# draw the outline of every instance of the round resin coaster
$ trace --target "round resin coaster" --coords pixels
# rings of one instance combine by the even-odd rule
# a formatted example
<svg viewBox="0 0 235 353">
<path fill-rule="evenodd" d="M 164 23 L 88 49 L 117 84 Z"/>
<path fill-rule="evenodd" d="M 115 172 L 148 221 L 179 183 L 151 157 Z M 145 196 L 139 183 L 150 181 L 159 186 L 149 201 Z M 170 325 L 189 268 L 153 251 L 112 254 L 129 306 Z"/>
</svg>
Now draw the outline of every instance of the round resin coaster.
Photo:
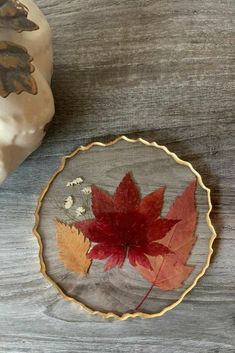
<svg viewBox="0 0 235 353">
<path fill-rule="evenodd" d="M 106 145 L 97 142 L 79 149 L 69 156 L 64 158 L 58 171 L 53 175 L 40 197 L 36 211 L 36 221 L 34 232 L 39 241 L 41 268 L 46 277 L 58 288 L 65 298 L 72 299 L 90 312 L 107 317 L 123 319 L 130 317 L 153 317 L 160 316 L 180 303 L 186 294 L 194 287 L 209 265 L 215 233 L 209 217 L 211 209 L 210 192 L 204 185 L 200 176 L 193 168 L 191 164 L 182 160 L 162 146 L 139 139 L 131 140 L 124 136 Z"/>
</svg>

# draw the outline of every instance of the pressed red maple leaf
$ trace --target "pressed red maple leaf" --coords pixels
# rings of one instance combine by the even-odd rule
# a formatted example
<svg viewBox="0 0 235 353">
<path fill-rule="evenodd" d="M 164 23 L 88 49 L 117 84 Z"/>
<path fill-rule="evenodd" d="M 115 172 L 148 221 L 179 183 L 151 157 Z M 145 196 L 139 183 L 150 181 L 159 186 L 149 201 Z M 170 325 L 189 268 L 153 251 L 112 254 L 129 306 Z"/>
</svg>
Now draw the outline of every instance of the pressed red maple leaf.
<svg viewBox="0 0 235 353">
<path fill-rule="evenodd" d="M 105 266 L 105 270 L 109 270 L 116 266 L 121 267 L 127 255 L 131 265 L 134 266 L 140 265 L 152 271 L 152 267 L 147 255 L 154 256 L 163 256 L 171 252 L 168 247 L 159 242 L 173 227 L 179 220 L 172 219 L 160 218 L 163 201 L 164 188 L 160 188 L 141 199 L 136 183 L 133 180 L 129 172 L 123 179 L 112 196 L 94 185 L 92 188 L 92 208 L 95 219 L 87 220 L 81 222 L 75 223 L 75 227 L 79 228 L 88 239 L 92 242 L 97 243 L 90 251 L 88 256 L 93 259 L 103 260 L 108 259 Z"/>
</svg>

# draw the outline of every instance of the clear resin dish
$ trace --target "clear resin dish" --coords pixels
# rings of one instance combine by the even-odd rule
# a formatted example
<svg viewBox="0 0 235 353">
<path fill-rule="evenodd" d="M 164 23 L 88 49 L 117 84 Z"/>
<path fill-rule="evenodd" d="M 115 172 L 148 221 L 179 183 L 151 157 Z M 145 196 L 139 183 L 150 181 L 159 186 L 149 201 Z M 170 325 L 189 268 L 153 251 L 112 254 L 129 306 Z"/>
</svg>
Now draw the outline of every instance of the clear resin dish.
<svg viewBox="0 0 235 353">
<path fill-rule="evenodd" d="M 124 320 L 130 317 L 158 317 L 179 304 L 208 268 L 212 251 L 212 244 L 216 235 L 209 216 L 211 211 L 210 191 L 204 184 L 200 176 L 189 163 L 181 160 L 166 148 L 155 143 L 150 143 L 142 139 L 132 140 L 125 137 L 121 137 L 107 144 L 96 142 L 87 146 L 82 146 L 69 156 L 63 158 L 61 166 L 51 178 L 40 196 L 35 214 L 36 218 L 34 233 L 38 239 L 40 247 L 40 259 L 42 272 L 64 297 L 79 304 L 90 313 L 99 314 L 106 318 L 113 317 Z"/>
</svg>

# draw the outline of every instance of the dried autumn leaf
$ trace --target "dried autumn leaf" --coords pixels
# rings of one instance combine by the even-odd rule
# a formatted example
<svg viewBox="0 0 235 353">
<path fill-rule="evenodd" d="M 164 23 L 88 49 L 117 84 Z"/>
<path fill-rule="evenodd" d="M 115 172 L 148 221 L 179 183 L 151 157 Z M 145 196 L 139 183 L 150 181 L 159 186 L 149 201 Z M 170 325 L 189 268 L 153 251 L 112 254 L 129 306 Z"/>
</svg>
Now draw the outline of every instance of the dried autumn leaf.
<svg viewBox="0 0 235 353">
<path fill-rule="evenodd" d="M 60 222 L 57 219 L 55 222 L 56 228 L 57 246 L 59 257 L 63 262 L 65 267 L 69 270 L 80 274 L 81 275 L 85 275 L 88 271 L 91 264 L 91 260 L 87 257 L 87 253 L 90 248 L 90 241 L 86 238 L 84 236 L 79 230 L 75 228 Z"/>
<path fill-rule="evenodd" d="M 28 16 L 28 10 L 20 1 L 16 0 L 0 0 L 0 28 L 12 29 L 18 32 L 27 31 L 33 31 L 39 29 L 38 25 L 36 24 L 32 21 L 27 18 Z"/>
<path fill-rule="evenodd" d="M 105 270 L 109 270 L 116 266 L 122 267 L 125 259 L 128 255 L 129 262 L 133 267 L 138 264 L 151 269 L 151 265 L 146 255 L 163 255 L 171 252 L 168 248 L 159 242 L 166 234 L 178 221 L 174 219 L 164 219 L 160 217 L 163 199 L 164 188 L 158 189 L 141 199 L 138 188 L 130 173 L 127 173 L 117 188 L 113 196 L 110 195 L 95 186 L 92 187 L 92 210 L 96 218 L 75 223 L 75 227 L 81 230 L 92 242 L 97 243 L 91 250 L 88 255 L 91 259 L 103 260 L 107 259 Z"/>
<path fill-rule="evenodd" d="M 195 232 L 197 217 L 197 213 L 195 203 L 195 193 L 196 183 L 194 180 L 185 190 L 181 196 L 177 197 L 172 207 L 167 214 L 167 218 L 171 219 L 173 218 L 182 220 L 170 230 L 164 238 L 158 242 L 167 247 L 173 252 L 170 254 L 166 254 L 165 256 L 153 257 L 148 257 L 153 270 L 149 270 L 140 265 L 137 268 L 140 274 L 147 280 L 163 290 L 172 290 L 181 287 L 193 269 L 193 267 L 187 266 L 186 263 L 196 239 Z"/>
<path fill-rule="evenodd" d="M 191 273 L 194 267 L 187 266 L 178 261 L 176 254 L 169 254 L 163 258 L 162 256 L 149 258 L 151 264 L 153 269 L 152 271 L 148 270 L 142 266 L 138 266 L 137 269 L 142 276 L 151 283 L 155 286 L 163 290 L 171 290 L 179 288 L 183 285 L 183 283 Z"/>
<path fill-rule="evenodd" d="M 10 42 L 2 41 L 0 43 L 0 96 L 7 97 L 10 93 L 14 93 L 19 94 L 24 91 L 25 91 L 31 94 L 37 94 L 37 86 L 35 81 L 31 74 L 35 69 L 31 63 L 32 59 L 29 55 L 26 49 L 20 46 Z"/>
</svg>

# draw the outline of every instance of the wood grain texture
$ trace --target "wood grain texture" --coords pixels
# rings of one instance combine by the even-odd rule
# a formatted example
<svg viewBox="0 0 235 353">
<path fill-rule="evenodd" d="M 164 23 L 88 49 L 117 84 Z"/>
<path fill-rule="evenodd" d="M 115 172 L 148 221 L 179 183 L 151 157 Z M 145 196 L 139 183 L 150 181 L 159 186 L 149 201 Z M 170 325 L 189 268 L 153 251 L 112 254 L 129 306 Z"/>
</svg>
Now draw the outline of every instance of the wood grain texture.
<svg viewBox="0 0 235 353">
<path fill-rule="evenodd" d="M 235 244 L 234 180 L 235 84 L 235 45 L 234 0 L 168 0 L 72 0 L 64 2 L 55 0 L 37 2 L 47 16 L 54 32 L 55 64 L 53 86 L 56 102 L 57 113 L 43 146 L 35 153 L 9 178 L 0 191 L 0 353 L 24 353 L 126 352 L 171 353 L 235 353 Z M 214 206 L 213 217 L 218 236 L 215 245 L 215 254 L 207 274 L 181 305 L 160 319 L 145 320 L 109 321 L 87 315 L 75 305 L 63 300 L 40 274 L 37 254 L 38 246 L 32 234 L 33 214 L 38 194 L 59 162 L 61 156 L 70 152 L 79 145 L 96 140 L 106 141 L 119 134 L 127 134 L 131 137 L 141 136 L 151 141 L 156 140 L 175 152 L 182 158 L 190 161 L 203 176 L 207 185 L 211 187 Z"/>
</svg>

